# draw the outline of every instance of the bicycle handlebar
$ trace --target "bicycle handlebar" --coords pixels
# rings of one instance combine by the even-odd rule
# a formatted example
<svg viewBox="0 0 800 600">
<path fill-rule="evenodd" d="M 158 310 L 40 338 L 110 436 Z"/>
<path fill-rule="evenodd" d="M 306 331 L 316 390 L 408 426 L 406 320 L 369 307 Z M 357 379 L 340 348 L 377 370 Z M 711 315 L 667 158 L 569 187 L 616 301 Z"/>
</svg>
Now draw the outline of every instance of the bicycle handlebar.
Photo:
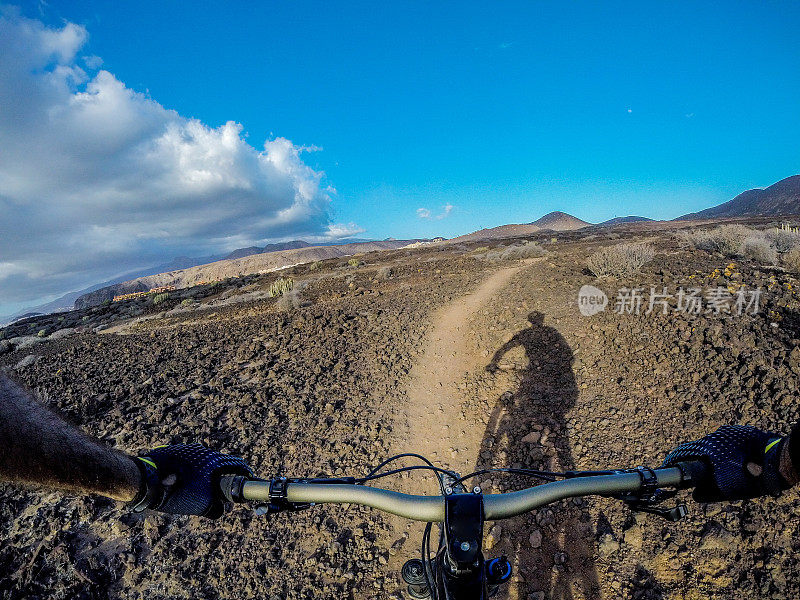
<svg viewBox="0 0 800 600">
<path fill-rule="evenodd" d="M 325 503 L 356 504 L 373 508 L 413 520 L 428 522 L 440 522 L 444 520 L 445 508 L 444 497 L 413 495 L 360 485 L 328 483 L 322 485 L 311 482 L 288 482 L 286 486 L 286 500 L 291 503 Z M 640 492 L 643 482 L 642 474 L 635 471 L 619 471 L 611 474 L 569 478 L 510 493 L 483 495 L 484 511 L 486 520 L 495 520 L 509 518 L 565 498 L 589 495 L 606 495 Z M 704 463 L 695 461 L 668 468 L 653 470 L 659 487 L 690 487 L 705 476 L 706 467 Z M 242 496 L 243 500 L 270 502 L 270 481 L 248 480 L 242 485 Z"/>
</svg>

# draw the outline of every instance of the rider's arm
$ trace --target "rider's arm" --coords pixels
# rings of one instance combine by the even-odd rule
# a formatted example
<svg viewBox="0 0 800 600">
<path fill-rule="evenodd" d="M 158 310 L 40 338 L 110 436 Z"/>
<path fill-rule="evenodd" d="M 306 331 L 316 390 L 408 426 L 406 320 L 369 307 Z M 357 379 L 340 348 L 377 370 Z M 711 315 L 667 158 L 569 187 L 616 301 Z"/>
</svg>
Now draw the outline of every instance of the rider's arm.
<svg viewBox="0 0 800 600">
<path fill-rule="evenodd" d="M 47 409 L 19 386 L 0 374 L 0 480 L 82 493 L 93 493 L 128 502 L 134 511 L 152 509 L 175 514 L 197 515 L 215 518 L 223 513 L 224 503 L 218 480 L 224 473 L 252 477 L 252 472 L 242 459 L 217 452 L 196 443 L 160 446 L 140 457 L 134 457 L 108 447 L 84 434 Z"/>
<path fill-rule="evenodd" d="M 141 475 L 133 457 L 108 447 L 84 434 L 52 412 L 9 379 L 0 375 L 0 479 L 15 483 L 49 487 L 72 492 L 97 494 L 124 501 L 133 500 L 140 490 Z"/>
</svg>

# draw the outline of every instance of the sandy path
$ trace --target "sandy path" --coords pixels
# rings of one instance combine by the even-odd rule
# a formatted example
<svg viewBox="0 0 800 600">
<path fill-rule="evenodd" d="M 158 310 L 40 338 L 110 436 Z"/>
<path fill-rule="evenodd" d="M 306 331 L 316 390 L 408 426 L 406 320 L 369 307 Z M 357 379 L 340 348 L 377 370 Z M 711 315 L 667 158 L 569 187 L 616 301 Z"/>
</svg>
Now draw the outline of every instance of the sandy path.
<svg viewBox="0 0 800 600">
<path fill-rule="evenodd" d="M 452 302 L 435 313 L 431 330 L 426 338 L 424 352 L 411 370 L 407 392 L 408 400 L 406 407 L 407 426 L 405 438 L 399 441 L 398 451 L 414 451 L 461 473 L 472 469 L 483 437 L 484 427 L 483 422 L 473 418 L 468 419 L 462 411 L 464 393 L 460 386 L 470 374 L 486 365 L 486 349 L 479 348 L 469 329 L 469 323 L 484 303 L 501 290 L 523 266 L 502 268 L 490 276 L 473 292 Z"/>
<path fill-rule="evenodd" d="M 485 416 L 466 413 L 463 408 L 466 398 L 465 384 L 470 377 L 484 368 L 493 349 L 483 346 L 470 327 L 477 314 L 492 297 L 500 292 L 522 268 L 541 259 L 529 259 L 515 266 L 502 268 L 489 276 L 472 292 L 453 301 L 433 314 L 431 328 L 425 339 L 423 352 L 412 368 L 406 390 L 407 402 L 404 410 L 398 416 L 391 453 L 415 452 L 427 457 L 438 466 L 449 468 L 463 474 L 473 471 L 485 430 Z M 405 586 L 399 581 L 399 570 L 406 559 L 419 556 L 418 546 L 423 528 L 421 524 L 390 516 L 389 521 L 395 531 L 387 542 L 392 548 L 386 575 L 395 576 L 399 589 Z M 430 494 L 436 493 L 437 485 L 433 477 L 417 472 L 391 486 L 407 493 Z"/>
</svg>

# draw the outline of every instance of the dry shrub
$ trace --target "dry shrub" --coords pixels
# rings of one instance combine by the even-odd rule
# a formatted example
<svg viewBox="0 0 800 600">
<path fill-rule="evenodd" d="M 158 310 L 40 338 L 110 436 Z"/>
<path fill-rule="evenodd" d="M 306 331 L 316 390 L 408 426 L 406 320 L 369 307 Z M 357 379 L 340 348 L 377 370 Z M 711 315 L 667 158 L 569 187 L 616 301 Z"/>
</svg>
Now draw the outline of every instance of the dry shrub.
<svg viewBox="0 0 800 600">
<path fill-rule="evenodd" d="M 686 232 L 685 236 L 688 242 L 698 249 L 714 252 L 718 252 L 726 256 L 735 256 L 739 254 L 743 243 L 747 238 L 757 234 L 755 231 L 741 225 L 723 225 L 710 230 Z"/>
<path fill-rule="evenodd" d="M 644 265 L 654 258 L 655 252 L 651 245 L 639 243 L 624 243 L 619 245 L 602 248 L 589 257 L 587 265 L 592 274 L 598 277 L 610 276 L 615 277 L 622 277 L 635 273 Z"/>
<path fill-rule="evenodd" d="M 390 279 L 393 274 L 392 268 L 388 266 L 383 266 L 378 269 L 376 275 L 376 279 L 380 281 L 384 281 Z"/>
<path fill-rule="evenodd" d="M 798 247 L 790 250 L 782 255 L 782 261 L 785 268 L 789 271 L 795 273 L 800 273 L 800 247 Z"/>
<path fill-rule="evenodd" d="M 791 229 L 782 229 L 776 228 L 765 232 L 765 235 L 774 245 L 778 253 L 784 253 L 788 252 L 794 248 L 800 247 L 800 233 Z"/>
<path fill-rule="evenodd" d="M 749 258 L 762 264 L 772 265 L 777 263 L 778 255 L 776 249 L 772 244 L 770 240 L 763 236 L 755 235 L 745 239 L 741 246 L 740 252 L 742 256 Z"/>
<path fill-rule="evenodd" d="M 545 255 L 548 252 L 536 242 L 527 242 L 520 245 L 514 245 L 507 247 L 501 246 L 492 251 L 485 252 L 484 254 L 476 254 L 476 258 L 494 261 L 507 260 L 518 260 L 530 258 L 537 258 Z"/>
<path fill-rule="evenodd" d="M 297 290 L 293 290 L 281 295 L 276 304 L 278 309 L 285 312 L 289 312 L 300 307 L 301 305 Z"/>
<path fill-rule="evenodd" d="M 535 242 L 526 242 L 525 244 L 517 246 L 512 246 L 504 250 L 501 254 L 501 258 L 506 259 L 518 259 L 537 258 L 545 255 L 547 251 Z"/>
</svg>

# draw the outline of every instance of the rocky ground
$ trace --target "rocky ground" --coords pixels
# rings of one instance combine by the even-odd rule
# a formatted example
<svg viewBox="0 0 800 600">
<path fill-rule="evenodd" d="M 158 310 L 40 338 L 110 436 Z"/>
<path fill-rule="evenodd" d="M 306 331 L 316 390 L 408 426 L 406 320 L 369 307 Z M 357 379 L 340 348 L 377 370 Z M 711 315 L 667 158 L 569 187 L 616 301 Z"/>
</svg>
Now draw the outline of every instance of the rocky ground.
<svg viewBox="0 0 800 600">
<path fill-rule="evenodd" d="M 17 340 L 44 325 L 35 319 L 5 331 L 0 361 L 71 421 L 109 443 L 133 452 L 163 443 L 195 440 L 246 457 L 259 474 L 320 475 L 358 474 L 406 444 L 417 362 L 422 361 L 437 319 L 502 269 L 513 269 L 500 288 L 465 313 L 464 336 L 452 338 L 468 361 L 438 419 L 454 427 L 415 442 L 419 450 L 459 469 L 516 465 L 587 469 L 658 464 L 670 447 L 728 422 L 746 423 L 785 432 L 797 418 L 800 328 L 795 278 L 786 272 L 686 248 L 674 235 L 663 232 L 623 233 L 623 237 L 648 237 L 657 249 L 656 259 L 629 280 L 597 280 L 584 269 L 588 253 L 621 237 L 614 231 L 539 236 L 549 254 L 536 261 L 487 260 L 490 250 L 474 244 L 366 255 L 358 268 L 338 260 L 292 270 L 300 293 L 281 305 L 262 293 L 275 276 L 235 281 L 201 293 L 189 309 L 177 294 L 166 308 L 146 304 L 104 307 L 64 317 L 79 330 L 66 337 L 52 336 L 60 325 L 48 321 L 44 341 L 24 345 Z M 0 486 L 0 598 L 399 598 L 396 566 L 416 553 L 419 530 L 366 509 L 334 507 L 266 518 L 240 506 L 217 522 L 163 515 L 131 516 L 109 501 Z M 515 560 L 516 576 L 504 593 L 513 598 L 788 598 L 800 594 L 797 554 L 799 495 L 792 491 L 777 499 L 690 507 L 691 517 L 677 524 L 633 513 L 617 501 L 595 498 L 568 502 L 486 527 L 487 554 L 506 553 Z M 701 287 L 763 288 L 760 310 L 754 315 L 646 312 L 650 285 L 675 291 L 698 283 Z M 588 318 L 580 315 L 575 299 L 582 284 L 595 284 L 610 296 L 606 311 Z M 619 287 L 646 288 L 641 315 L 614 312 Z M 489 493 L 531 484 L 510 475 L 483 475 L 476 480 Z"/>
<path fill-rule="evenodd" d="M 565 469 L 597 469 L 659 464 L 665 453 L 679 442 L 696 438 L 725 423 L 743 423 L 785 433 L 800 415 L 797 397 L 799 362 L 796 280 L 786 273 L 767 271 L 755 264 L 732 264 L 728 258 L 681 249 L 674 241 L 661 242 L 656 260 L 631 279 L 597 281 L 582 270 L 584 248 L 567 249 L 518 275 L 484 312 L 476 327 L 499 352 L 486 362 L 498 367 L 472 378 L 465 402 L 467 413 L 488 415 L 478 466 L 518 465 Z M 690 505 L 691 517 L 675 525 L 653 516 L 631 513 L 622 503 L 604 499 L 565 502 L 497 526 L 489 535 L 500 551 L 519 558 L 518 598 L 795 598 L 800 590 L 797 568 L 799 497 L 794 491 L 780 498 L 725 504 Z M 764 289 L 759 315 L 661 314 L 658 308 L 646 316 L 647 298 L 639 315 L 613 313 L 616 291 L 623 286 L 666 287 L 674 293 L 679 286 L 741 286 Z M 574 302 L 578 287 L 593 283 L 608 293 L 611 303 L 607 311 L 589 318 L 581 316 Z M 502 491 L 525 485 L 521 479 L 496 477 L 481 486 Z M 543 322 L 528 320 L 533 311 L 542 311 Z"/>
</svg>

